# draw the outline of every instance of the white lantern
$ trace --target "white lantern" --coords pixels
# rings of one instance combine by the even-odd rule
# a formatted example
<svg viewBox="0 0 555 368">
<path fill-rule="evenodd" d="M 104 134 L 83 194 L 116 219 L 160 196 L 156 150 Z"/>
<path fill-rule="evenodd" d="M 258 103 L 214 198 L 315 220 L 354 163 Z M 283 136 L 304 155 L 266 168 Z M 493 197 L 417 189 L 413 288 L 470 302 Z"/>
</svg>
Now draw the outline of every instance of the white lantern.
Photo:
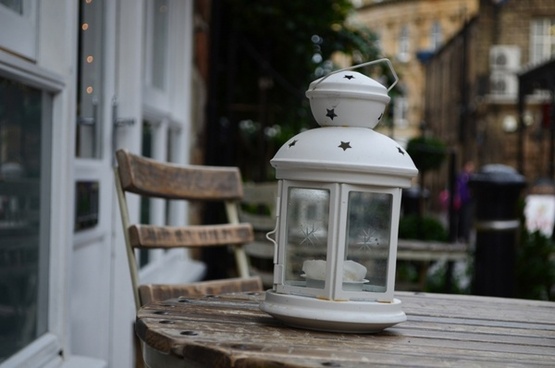
<svg viewBox="0 0 555 368">
<path fill-rule="evenodd" d="M 276 246 L 274 261 L 274 285 L 261 304 L 261 309 L 288 324 L 311 329 L 344 332 L 376 332 L 407 319 L 400 301 L 394 297 L 394 288 L 398 230 L 402 188 L 410 187 L 412 178 L 417 174 L 417 169 L 406 151 L 397 142 L 371 129 L 383 118 L 385 108 L 390 99 L 387 93 L 398 80 L 389 60 L 380 60 L 337 71 L 311 83 L 307 93 L 313 115 L 321 127 L 305 131 L 295 136 L 282 146 L 271 161 L 278 180 L 277 227 L 269 236 Z M 388 89 L 374 80 L 351 69 L 384 61 L 390 68 L 396 80 Z"/>
</svg>

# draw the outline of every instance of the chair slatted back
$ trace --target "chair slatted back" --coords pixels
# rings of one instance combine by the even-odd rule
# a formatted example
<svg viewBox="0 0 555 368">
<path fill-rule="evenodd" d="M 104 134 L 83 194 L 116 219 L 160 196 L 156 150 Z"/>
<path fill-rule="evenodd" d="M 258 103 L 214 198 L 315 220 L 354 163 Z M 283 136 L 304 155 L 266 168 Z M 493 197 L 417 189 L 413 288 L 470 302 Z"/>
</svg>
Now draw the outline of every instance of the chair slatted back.
<svg viewBox="0 0 555 368">
<path fill-rule="evenodd" d="M 203 290 L 214 289 L 237 291 L 248 291 L 254 287 L 258 292 L 262 288 L 259 279 L 251 278 L 247 258 L 242 246 L 253 241 L 254 237 L 252 226 L 248 223 L 239 223 L 237 204 L 244 194 L 239 169 L 234 167 L 213 167 L 197 165 L 178 165 L 142 157 L 124 150 L 117 150 L 116 155 L 117 167 L 115 171 L 116 186 L 124 231 L 129 266 L 137 311 L 146 302 L 140 295 L 135 249 L 149 249 L 198 248 L 228 245 L 233 247 L 240 279 L 229 280 L 229 287 L 225 287 L 227 280 L 218 280 L 215 286 L 210 286 L 210 282 L 204 285 L 174 287 L 166 285 L 149 285 L 143 290 L 148 290 L 149 299 L 157 295 L 167 295 L 185 290 L 202 292 Z M 126 193 L 132 193 L 147 197 L 195 201 L 222 201 L 225 205 L 228 223 L 222 224 L 175 226 L 166 226 L 143 224 L 131 224 L 127 202 Z M 156 292 L 156 287 L 166 291 Z"/>
<path fill-rule="evenodd" d="M 170 199 L 199 200 L 240 200 L 244 194 L 239 170 L 235 167 L 216 167 L 192 165 L 185 166 L 162 162 L 132 154 L 125 150 L 117 150 L 116 156 L 122 189 L 125 191 L 147 196 Z"/>
</svg>

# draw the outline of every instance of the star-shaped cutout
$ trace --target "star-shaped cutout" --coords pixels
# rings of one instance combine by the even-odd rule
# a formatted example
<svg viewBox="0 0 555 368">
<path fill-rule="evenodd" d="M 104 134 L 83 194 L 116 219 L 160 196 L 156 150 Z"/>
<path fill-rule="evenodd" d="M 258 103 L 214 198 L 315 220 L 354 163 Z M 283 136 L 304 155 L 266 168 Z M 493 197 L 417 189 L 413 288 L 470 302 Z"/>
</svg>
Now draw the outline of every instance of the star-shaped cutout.
<svg viewBox="0 0 555 368">
<path fill-rule="evenodd" d="M 346 75 L 343 77 L 349 80 L 356 78 L 352 75 Z"/>
<path fill-rule="evenodd" d="M 350 148 L 353 148 L 350 146 L 350 142 L 347 142 L 341 141 L 341 143 L 338 147 L 342 148 L 345 151 Z"/>
<path fill-rule="evenodd" d="M 399 153 L 402 153 L 400 154 L 405 155 L 405 152 L 400 148 L 402 147 L 397 147 Z"/>
<path fill-rule="evenodd" d="M 337 117 L 337 116 L 334 111 L 334 109 L 326 109 L 327 111 L 326 116 L 330 118 L 332 120 L 335 118 L 333 117 Z"/>
<path fill-rule="evenodd" d="M 294 140 L 287 146 L 291 147 L 295 146 L 295 145 L 298 141 L 299 140 Z"/>
</svg>

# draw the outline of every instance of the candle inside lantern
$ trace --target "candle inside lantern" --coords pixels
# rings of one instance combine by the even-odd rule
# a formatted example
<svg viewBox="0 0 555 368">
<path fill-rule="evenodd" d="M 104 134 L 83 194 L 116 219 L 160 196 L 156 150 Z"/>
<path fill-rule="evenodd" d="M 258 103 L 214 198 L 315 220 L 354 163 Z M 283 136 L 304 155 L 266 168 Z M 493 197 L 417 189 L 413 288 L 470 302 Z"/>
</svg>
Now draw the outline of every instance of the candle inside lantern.
<svg viewBox="0 0 555 368">
<path fill-rule="evenodd" d="M 351 260 L 346 260 L 343 264 L 343 282 L 363 282 L 367 273 L 367 268 L 361 264 Z M 302 269 L 307 279 L 318 280 L 326 280 L 326 268 L 327 262 L 323 260 L 305 260 Z"/>
</svg>

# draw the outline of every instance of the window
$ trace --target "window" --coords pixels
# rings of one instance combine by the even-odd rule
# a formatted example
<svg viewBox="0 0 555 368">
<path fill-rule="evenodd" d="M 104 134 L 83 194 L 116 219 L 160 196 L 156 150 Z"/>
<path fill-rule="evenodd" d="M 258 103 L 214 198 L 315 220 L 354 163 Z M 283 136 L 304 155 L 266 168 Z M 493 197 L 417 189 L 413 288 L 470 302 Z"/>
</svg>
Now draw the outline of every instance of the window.
<svg viewBox="0 0 555 368">
<path fill-rule="evenodd" d="M 555 18 L 551 19 L 544 18 L 542 19 L 533 20 L 531 24 L 530 57 L 530 63 L 539 63 L 549 59 L 555 54 Z"/>
<path fill-rule="evenodd" d="M 440 47 L 443 40 L 442 32 L 441 27 L 439 21 L 435 21 L 432 26 L 430 37 L 431 43 L 430 41 L 431 46 L 430 44 L 432 50 L 435 50 Z"/>
<path fill-rule="evenodd" d="M 47 333 L 49 308 L 48 298 L 49 268 L 49 235 L 50 221 L 49 210 L 50 206 L 48 192 L 50 184 L 49 169 L 51 143 L 49 137 L 51 119 L 50 115 L 52 96 L 41 90 L 0 76 L 0 364 L 14 354 Z"/>
<path fill-rule="evenodd" d="M 153 118 L 143 120 L 142 149 L 141 154 L 159 161 L 176 162 L 175 157 L 172 157 L 172 150 L 174 138 L 181 137 L 180 133 L 171 127 L 165 119 L 159 120 Z M 140 199 L 140 222 L 144 224 L 175 225 L 179 223 L 172 215 L 172 208 L 176 206 L 176 201 L 142 197 Z M 139 266 L 143 267 L 162 256 L 166 252 L 161 250 L 145 250 L 143 249 L 139 251 Z"/>
<path fill-rule="evenodd" d="M 395 127 L 400 128 L 408 128 L 408 116 L 407 118 L 408 110 L 408 100 L 406 97 L 396 96 L 393 102 L 393 122 Z"/>
<path fill-rule="evenodd" d="M 398 53 L 397 57 L 401 62 L 405 62 L 409 61 L 410 57 L 409 50 L 410 52 L 410 46 L 409 31 L 408 26 L 403 26 L 400 32 L 398 44 Z"/>
<path fill-rule="evenodd" d="M 176 37 L 193 31 L 191 25 L 193 13 L 189 2 L 174 0 L 145 0 L 144 4 L 145 8 L 143 41 L 144 48 L 143 59 L 142 101 L 143 131 L 142 143 L 143 154 L 156 160 L 180 163 L 188 162 L 188 140 L 184 139 L 187 131 L 190 117 L 190 97 L 186 81 L 190 78 L 189 60 L 192 45 L 186 37 Z M 174 282 L 190 282 L 200 278 L 204 269 L 203 265 L 192 262 L 185 251 L 180 249 L 166 251 L 156 250 L 141 253 L 141 268 L 139 272 L 140 279 L 146 283 L 162 279 Z M 152 224 L 168 224 L 177 225 L 186 223 L 188 217 L 186 201 L 170 201 L 159 199 L 150 199 L 147 204 L 144 200 L 141 204 L 142 215 Z M 184 21 L 178 14 L 183 14 L 188 21 Z M 190 39 L 194 38 L 191 32 Z"/>
<path fill-rule="evenodd" d="M 380 54 L 385 54 L 384 50 L 383 35 L 382 33 L 378 31 L 376 34 L 375 47 L 379 50 Z"/>
</svg>

